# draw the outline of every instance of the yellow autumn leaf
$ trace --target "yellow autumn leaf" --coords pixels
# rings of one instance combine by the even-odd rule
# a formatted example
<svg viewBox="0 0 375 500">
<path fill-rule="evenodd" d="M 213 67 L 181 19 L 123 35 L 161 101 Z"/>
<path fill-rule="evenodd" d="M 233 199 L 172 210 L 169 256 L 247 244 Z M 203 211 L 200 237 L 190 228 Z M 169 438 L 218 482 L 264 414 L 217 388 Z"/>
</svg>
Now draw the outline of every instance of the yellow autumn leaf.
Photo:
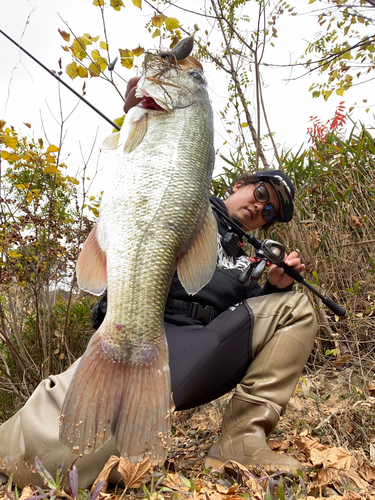
<svg viewBox="0 0 375 500">
<path fill-rule="evenodd" d="M 124 4 L 122 0 L 110 0 L 110 4 L 113 9 L 117 11 L 120 11 L 121 7 L 124 7 Z"/>
<path fill-rule="evenodd" d="M 125 114 L 120 117 L 115 119 L 114 118 L 114 123 L 119 127 L 121 128 L 122 126 L 126 115 Z M 119 132 L 115 129 L 114 130 L 115 132 Z"/>
<path fill-rule="evenodd" d="M 83 66 L 79 65 L 77 68 L 77 73 L 80 78 L 87 78 L 88 76 L 88 69 Z"/>
<path fill-rule="evenodd" d="M 353 58 L 353 56 L 352 56 L 350 51 L 346 51 L 348 52 L 343 53 L 341 57 L 344 59 L 348 60 L 352 60 Z"/>
<path fill-rule="evenodd" d="M 26 125 L 29 129 L 31 128 L 31 124 L 26 122 L 23 122 L 25 126 Z"/>
<path fill-rule="evenodd" d="M 54 165 L 50 165 L 46 167 L 45 167 L 43 171 L 45 173 L 59 173 L 59 172 L 58 168 Z"/>
<path fill-rule="evenodd" d="M 7 157 L 8 158 L 6 158 L 8 162 L 11 161 L 17 161 L 21 159 L 21 158 L 18 154 L 12 153 L 14 154 L 9 154 L 9 152 Z"/>
<path fill-rule="evenodd" d="M 100 70 L 97 66 L 96 63 L 91 63 L 89 67 L 89 70 L 91 77 L 98 77 L 100 74 Z"/>
<path fill-rule="evenodd" d="M 247 122 L 243 122 L 242 124 L 241 122 L 241 127 L 244 128 L 248 127 L 248 123 Z"/>
<path fill-rule="evenodd" d="M 133 66 L 134 58 L 133 52 L 131 50 L 125 49 L 119 49 L 121 60 L 121 65 L 129 69 Z"/>
<path fill-rule="evenodd" d="M 89 40 L 90 40 L 94 42 L 97 42 L 98 41 L 100 37 L 99 35 L 94 37 L 92 37 L 89 35 L 88 34 Z M 85 35 L 86 37 L 86 34 Z"/>
<path fill-rule="evenodd" d="M 132 0 L 133 4 L 137 7 L 141 9 L 142 9 L 142 0 Z"/>
<path fill-rule="evenodd" d="M 103 41 L 100 42 L 100 46 L 103 50 L 107 50 L 108 48 L 107 44 Z"/>
<path fill-rule="evenodd" d="M 338 89 L 336 89 L 336 94 L 340 96 L 343 96 L 345 90 L 346 89 L 342 87 Z"/>
<path fill-rule="evenodd" d="M 74 41 L 70 48 L 74 56 L 81 60 L 87 57 L 86 50 L 85 51 L 86 45 L 86 41 L 88 40 L 83 37 L 79 37 L 74 40 Z"/>
<path fill-rule="evenodd" d="M 66 178 L 71 184 L 79 185 L 79 181 L 76 178 L 72 177 L 71 177 L 67 175 Z"/>
<path fill-rule="evenodd" d="M 156 28 L 152 35 L 152 38 L 156 38 L 156 37 L 160 36 L 160 29 L 158 28 Z"/>
<path fill-rule="evenodd" d="M 28 183 L 24 184 L 17 184 L 15 187 L 19 189 L 23 189 L 24 190 L 29 188 L 30 186 L 30 184 Z"/>
<path fill-rule="evenodd" d="M 39 198 L 40 196 L 40 190 L 38 189 L 32 189 L 34 190 L 30 190 L 33 192 L 35 196 Z"/>
<path fill-rule="evenodd" d="M 98 6 L 104 6 L 104 0 L 94 0 L 93 3 L 93 5 Z"/>
<path fill-rule="evenodd" d="M 151 19 L 152 25 L 158 28 L 160 28 L 164 22 L 166 18 L 163 14 L 155 14 Z"/>
<path fill-rule="evenodd" d="M 48 163 L 53 164 L 57 163 L 56 162 L 56 160 L 54 156 L 52 156 L 48 153 L 47 152 L 45 159 Z"/>
<path fill-rule="evenodd" d="M 100 56 L 100 54 L 98 50 L 94 50 L 91 52 L 91 56 L 94 61 L 96 61 Z"/>
<path fill-rule="evenodd" d="M 12 250 L 8 250 L 7 252 L 9 256 L 14 257 L 12 258 L 17 258 L 22 257 L 22 254 L 20 254 Z"/>
<path fill-rule="evenodd" d="M 69 42 L 70 40 L 70 34 L 66 32 L 59 29 L 58 30 L 58 31 L 62 37 L 66 42 Z"/>
<path fill-rule="evenodd" d="M 76 62 L 72 62 L 66 66 L 66 72 L 67 74 L 72 80 L 78 76 L 78 69 L 77 64 Z"/>
<path fill-rule="evenodd" d="M 11 136 L 3 136 L 2 141 L 6 147 L 9 147 L 16 151 L 17 148 L 17 139 Z"/>
<path fill-rule="evenodd" d="M 170 31 L 171 31 L 180 27 L 180 23 L 179 22 L 176 18 L 168 17 L 165 20 L 165 24 L 167 29 Z"/>
<path fill-rule="evenodd" d="M 7 123 L 3 120 L 0 120 L 0 130 L 2 130 L 6 124 Z"/>
<path fill-rule="evenodd" d="M 48 146 L 47 151 L 48 152 L 54 152 L 61 151 L 59 150 L 61 149 L 56 146 L 52 144 Z"/>
<path fill-rule="evenodd" d="M 29 191 L 26 196 L 26 199 L 28 203 L 31 203 L 33 198 L 32 195 L 31 191 L 30 193 Z"/>
<path fill-rule="evenodd" d="M 136 47 L 138 48 L 132 49 L 133 54 L 138 57 L 142 55 L 145 51 L 146 50 L 142 47 L 140 46 Z"/>
<path fill-rule="evenodd" d="M 101 57 L 99 57 L 95 62 L 90 64 L 89 69 L 90 74 L 92 77 L 96 77 L 100 75 L 100 72 L 105 70 L 108 65 L 108 63 L 106 59 Z"/>
</svg>

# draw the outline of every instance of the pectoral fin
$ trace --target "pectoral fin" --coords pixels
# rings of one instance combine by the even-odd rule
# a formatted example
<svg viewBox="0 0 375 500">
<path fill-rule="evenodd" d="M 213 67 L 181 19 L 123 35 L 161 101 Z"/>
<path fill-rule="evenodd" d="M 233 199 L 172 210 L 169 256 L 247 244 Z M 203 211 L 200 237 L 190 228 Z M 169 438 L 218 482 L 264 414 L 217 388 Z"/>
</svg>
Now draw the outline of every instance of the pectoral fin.
<svg viewBox="0 0 375 500">
<path fill-rule="evenodd" d="M 216 266 L 217 258 L 217 224 L 212 212 L 209 202 L 208 203 L 206 215 L 203 223 L 189 247 L 177 260 L 177 270 L 179 279 L 188 294 L 192 295 L 196 293 L 210 281 Z"/>
<path fill-rule="evenodd" d="M 112 134 L 103 140 L 102 147 L 104 149 L 108 149 L 110 150 L 117 149 L 119 145 L 120 133 L 121 132 L 119 132 L 112 133 Z"/>
<path fill-rule="evenodd" d="M 95 295 L 101 295 L 105 290 L 107 283 L 107 278 L 106 257 L 105 253 L 101 248 L 97 240 L 96 233 L 96 225 L 90 233 L 83 245 L 82 250 L 78 258 L 76 269 L 77 281 L 80 288 Z"/>
<path fill-rule="evenodd" d="M 142 109 L 141 113 L 136 110 L 138 112 L 133 113 L 125 123 L 127 127 L 128 132 L 123 149 L 124 153 L 130 153 L 135 150 L 137 146 L 141 143 L 147 131 L 147 116 L 148 114 L 146 110 Z"/>
</svg>

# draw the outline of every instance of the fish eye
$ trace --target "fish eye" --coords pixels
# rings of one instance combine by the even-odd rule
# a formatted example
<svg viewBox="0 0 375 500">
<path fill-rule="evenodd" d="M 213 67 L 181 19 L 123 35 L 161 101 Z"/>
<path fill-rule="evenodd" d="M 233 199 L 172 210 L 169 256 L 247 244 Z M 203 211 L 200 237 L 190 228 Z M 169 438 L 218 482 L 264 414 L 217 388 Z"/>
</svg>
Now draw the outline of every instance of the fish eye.
<svg viewBox="0 0 375 500">
<path fill-rule="evenodd" d="M 189 72 L 189 75 L 195 80 L 199 83 L 205 84 L 205 80 L 201 72 L 193 70 L 194 71 Z"/>
</svg>

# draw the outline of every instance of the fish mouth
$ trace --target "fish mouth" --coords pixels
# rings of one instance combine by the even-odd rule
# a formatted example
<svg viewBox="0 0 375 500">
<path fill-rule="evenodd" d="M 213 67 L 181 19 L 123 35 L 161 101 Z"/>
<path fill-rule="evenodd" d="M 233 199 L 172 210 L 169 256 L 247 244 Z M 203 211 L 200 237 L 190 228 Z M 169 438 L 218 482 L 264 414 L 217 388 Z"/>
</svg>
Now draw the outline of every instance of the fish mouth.
<svg viewBox="0 0 375 500">
<path fill-rule="evenodd" d="M 148 96 L 144 96 L 138 106 L 148 110 L 163 111 L 165 111 L 165 109 L 158 104 L 156 102 L 152 97 Z"/>
</svg>

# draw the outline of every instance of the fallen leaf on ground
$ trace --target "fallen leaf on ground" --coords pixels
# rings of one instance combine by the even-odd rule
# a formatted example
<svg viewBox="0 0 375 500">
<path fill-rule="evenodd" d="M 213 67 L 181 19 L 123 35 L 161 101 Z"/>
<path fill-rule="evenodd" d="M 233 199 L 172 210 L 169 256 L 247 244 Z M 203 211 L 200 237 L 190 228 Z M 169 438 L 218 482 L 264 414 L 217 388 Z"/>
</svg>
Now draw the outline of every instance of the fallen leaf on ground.
<svg viewBox="0 0 375 500">
<path fill-rule="evenodd" d="M 152 467 L 151 459 L 147 455 L 142 461 L 135 465 L 134 465 L 128 460 L 122 457 L 121 456 L 119 462 L 118 469 L 123 479 L 126 488 L 136 488 L 141 486 L 148 475 Z"/>
<path fill-rule="evenodd" d="M 106 463 L 92 486 L 91 490 L 91 494 L 93 494 L 96 486 L 99 481 L 105 481 L 106 484 L 103 487 L 101 491 L 103 493 L 105 492 L 108 486 L 109 477 L 110 475 L 115 469 L 118 465 L 121 459 L 117 456 L 112 455 Z"/>
<path fill-rule="evenodd" d="M 19 498 L 19 500 L 25 500 L 33 496 L 35 492 L 35 489 L 31 486 L 27 486 L 23 488 L 21 495 Z"/>
<path fill-rule="evenodd" d="M 315 465 L 321 465 L 326 468 L 333 468 L 337 470 L 342 470 L 347 471 L 358 463 L 355 458 L 343 448 L 339 447 L 330 447 L 319 443 L 308 437 L 302 436 L 296 439 L 297 445 L 309 456 L 314 466 Z"/>
</svg>

